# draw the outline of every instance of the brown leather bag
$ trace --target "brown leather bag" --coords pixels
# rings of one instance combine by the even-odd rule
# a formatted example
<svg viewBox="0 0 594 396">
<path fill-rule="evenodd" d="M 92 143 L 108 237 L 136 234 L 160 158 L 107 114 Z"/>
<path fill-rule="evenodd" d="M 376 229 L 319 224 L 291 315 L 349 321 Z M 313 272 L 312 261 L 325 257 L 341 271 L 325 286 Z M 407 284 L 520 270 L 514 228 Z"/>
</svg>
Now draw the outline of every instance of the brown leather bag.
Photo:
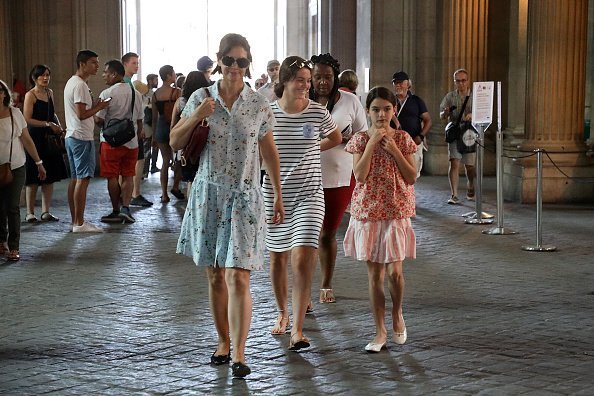
<svg viewBox="0 0 594 396">
<path fill-rule="evenodd" d="M 209 131 L 209 127 L 207 119 L 205 118 L 192 130 L 190 138 L 188 142 L 182 151 L 181 160 L 181 166 L 186 166 L 187 164 L 196 165 L 199 161 L 201 152 L 202 152 L 207 142 Z M 209 97 L 211 96 L 208 88 L 205 88 L 206 96 Z"/>
</svg>

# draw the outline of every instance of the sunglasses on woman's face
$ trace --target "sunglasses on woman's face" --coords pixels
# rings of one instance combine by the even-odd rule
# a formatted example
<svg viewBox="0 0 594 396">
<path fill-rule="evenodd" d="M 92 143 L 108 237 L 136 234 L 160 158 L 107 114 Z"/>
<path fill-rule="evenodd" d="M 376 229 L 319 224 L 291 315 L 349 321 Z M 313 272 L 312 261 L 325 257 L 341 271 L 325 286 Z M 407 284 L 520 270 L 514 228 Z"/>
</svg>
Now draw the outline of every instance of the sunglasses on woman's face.
<svg viewBox="0 0 594 396">
<path fill-rule="evenodd" d="M 288 66 L 290 67 L 288 68 L 295 66 L 300 69 L 304 67 L 311 69 L 313 68 L 313 65 L 311 61 L 307 60 L 296 60 Z"/>
<path fill-rule="evenodd" d="M 241 57 L 243 58 L 236 58 L 229 56 L 223 56 L 221 60 L 224 66 L 231 67 L 235 62 L 239 68 L 245 68 L 249 66 L 250 62 L 247 58 Z"/>
</svg>

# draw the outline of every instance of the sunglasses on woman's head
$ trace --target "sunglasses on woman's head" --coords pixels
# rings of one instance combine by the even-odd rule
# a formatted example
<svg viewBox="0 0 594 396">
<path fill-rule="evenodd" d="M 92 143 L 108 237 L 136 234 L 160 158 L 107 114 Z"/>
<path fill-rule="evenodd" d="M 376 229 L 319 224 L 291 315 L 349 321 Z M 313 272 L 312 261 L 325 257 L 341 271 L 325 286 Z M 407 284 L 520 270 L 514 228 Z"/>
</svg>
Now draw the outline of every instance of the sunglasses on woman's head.
<svg viewBox="0 0 594 396">
<path fill-rule="evenodd" d="M 224 56 L 220 59 L 224 66 L 231 67 L 235 62 L 239 68 L 245 68 L 249 66 L 250 62 L 247 58 L 241 57 L 243 58 L 236 58 L 229 56 Z"/>
<path fill-rule="evenodd" d="M 300 69 L 304 67 L 311 69 L 313 68 L 313 65 L 311 61 L 307 60 L 296 60 L 288 66 L 290 67 L 288 68 L 295 66 Z"/>
</svg>

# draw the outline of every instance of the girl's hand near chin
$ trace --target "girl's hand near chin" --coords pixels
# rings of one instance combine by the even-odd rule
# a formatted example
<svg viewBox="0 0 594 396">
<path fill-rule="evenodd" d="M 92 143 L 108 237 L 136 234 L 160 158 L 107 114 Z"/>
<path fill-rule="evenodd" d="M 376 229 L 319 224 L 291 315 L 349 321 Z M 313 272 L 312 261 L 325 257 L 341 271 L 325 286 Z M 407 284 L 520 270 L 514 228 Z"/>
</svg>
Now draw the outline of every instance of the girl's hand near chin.
<svg viewBox="0 0 594 396">
<path fill-rule="evenodd" d="M 368 133 L 370 134 L 370 138 L 369 143 L 370 144 L 374 146 L 381 142 L 384 137 L 385 137 L 387 132 L 385 128 L 377 128 L 373 127 L 369 129 Z"/>
</svg>

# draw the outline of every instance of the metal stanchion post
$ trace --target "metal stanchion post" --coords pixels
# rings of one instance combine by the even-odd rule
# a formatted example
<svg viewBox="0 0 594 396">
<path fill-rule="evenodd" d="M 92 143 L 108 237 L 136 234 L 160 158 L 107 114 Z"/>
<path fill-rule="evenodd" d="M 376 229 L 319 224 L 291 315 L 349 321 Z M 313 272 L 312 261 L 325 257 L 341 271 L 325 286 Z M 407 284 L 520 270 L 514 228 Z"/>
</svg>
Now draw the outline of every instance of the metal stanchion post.
<svg viewBox="0 0 594 396">
<path fill-rule="evenodd" d="M 537 225 L 536 236 L 537 242 L 535 246 L 522 246 L 522 249 L 527 251 L 550 252 L 556 250 L 556 247 L 551 245 L 542 245 L 542 171 L 543 166 L 542 161 L 542 149 L 536 149 L 537 155 L 537 187 L 536 195 L 537 215 Z"/>
<path fill-rule="evenodd" d="M 484 125 L 477 125 L 478 132 L 477 143 L 475 171 L 476 169 L 475 192 L 475 212 L 464 215 L 466 217 L 470 217 L 464 222 L 467 224 L 491 224 L 494 216 L 487 213 L 482 212 L 482 187 L 483 165 L 484 141 Z"/>
<path fill-rule="evenodd" d="M 517 232 L 509 229 L 505 229 L 503 225 L 503 219 L 504 215 L 503 206 L 503 181 L 502 146 L 502 136 L 501 127 L 499 126 L 496 139 L 496 171 L 497 193 L 497 226 L 489 229 L 483 230 L 481 233 L 491 235 L 503 235 L 516 234 Z"/>
</svg>

